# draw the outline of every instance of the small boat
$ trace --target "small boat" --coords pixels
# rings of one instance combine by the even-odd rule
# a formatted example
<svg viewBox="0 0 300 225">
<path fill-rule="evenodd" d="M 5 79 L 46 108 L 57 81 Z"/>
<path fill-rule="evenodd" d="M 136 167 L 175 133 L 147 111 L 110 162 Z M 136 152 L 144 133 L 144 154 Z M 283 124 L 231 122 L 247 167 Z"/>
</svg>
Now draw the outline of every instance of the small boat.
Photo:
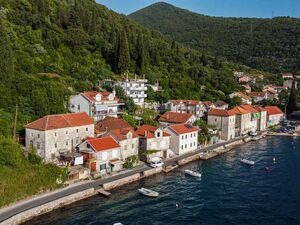
<svg viewBox="0 0 300 225">
<path fill-rule="evenodd" d="M 254 165 L 255 163 L 255 162 L 250 160 L 244 159 L 242 159 L 241 162 L 248 165 Z"/>
<path fill-rule="evenodd" d="M 138 189 L 139 192 L 144 195 L 151 197 L 158 197 L 159 195 L 159 193 L 149 189 L 143 188 Z"/>
<path fill-rule="evenodd" d="M 185 173 L 192 176 L 201 178 L 202 176 L 202 174 L 194 171 L 189 170 L 185 170 Z"/>
<path fill-rule="evenodd" d="M 124 225 L 121 223 L 115 223 L 112 225 Z"/>
</svg>

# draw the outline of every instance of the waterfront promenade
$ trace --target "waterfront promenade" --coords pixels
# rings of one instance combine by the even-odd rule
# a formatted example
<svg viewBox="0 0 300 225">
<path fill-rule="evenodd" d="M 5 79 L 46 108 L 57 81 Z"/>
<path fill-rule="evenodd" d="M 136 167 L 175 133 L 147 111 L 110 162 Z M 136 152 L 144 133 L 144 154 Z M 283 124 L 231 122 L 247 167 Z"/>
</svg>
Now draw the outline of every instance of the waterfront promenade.
<svg viewBox="0 0 300 225">
<path fill-rule="evenodd" d="M 93 188 L 95 191 L 103 187 L 103 185 L 138 174 L 152 170 L 154 169 L 147 165 L 143 165 L 134 168 L 125 172 L 108 177 L 97 180 L 90 181 L 86 181 L 71 185 L 65 188 L 61 189 L 48 193 L 42 195 L 37 197 L 22 201 L 16 204 L 6 208 L 0 210 L 0 223 L 18 214 L 26 211 L 40 206 L 65 197 L 74 194 Z M 221 147 L 225 147 L 236 142 L 238 142 L 245 139 L 247 137 L 241 137 L 225 142 L 219 143 L 203 148 L 199 148 L 198 150 L 182 155 L 178 156 L 165 160 L 165 166 L 171 166 L 180 161 L 193 156 L 198 155 L 204 152 L 208 152 L 212 151 Z"/>
</svg>

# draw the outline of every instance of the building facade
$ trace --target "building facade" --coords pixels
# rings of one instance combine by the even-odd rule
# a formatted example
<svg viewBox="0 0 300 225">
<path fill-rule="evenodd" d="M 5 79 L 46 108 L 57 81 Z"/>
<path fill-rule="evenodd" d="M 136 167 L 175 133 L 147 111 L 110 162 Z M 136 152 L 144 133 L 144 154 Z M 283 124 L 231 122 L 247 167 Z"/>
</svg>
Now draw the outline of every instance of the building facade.
<svg viewBox="0 0 300 225">
<path fill-rule="evenodd" d="M 122 113 L 121 111 L 120 113 L 119 107 L 124 104 L 117 98 L 115 92 L 101 92 L 92 91 L 88 92 L 85 92 L 78 95 L 72 96 L 70 99 L 69 107 L 69 111 L 74 113 L 83 112 L 87 113 L 90 117 L 94 118 L 95 121 L 103 120 L 106 116 L 116 117 Z"/>
<path fill-rule="evenodd" d="M 276 106 L 266 106 L 265 109 L 267 112 L 267 126 L 269 127 L 277 125 L 284 119 L 284 113 Z"/>
<path fill-rule="evenodd" d="M 225 110 L 213 109 L 208 112 L 208 124 L 213 125 L 215 125 L 221 132 L 221 139 L 224 140 L 230 140 L 235 138 L 235 129 L 236 117 L 236 113 L 232 110 Z"/>
<path fill-rule="evenodd" d="M 94 137 L 94 120 L 85 113 L 75 113 L 71 114 L 49 115 L 44 117 L 30 123 L 25 126 L 26 138 L 26 147 L 28 148 L 33 147 L 37 149 L 37 154 L 44 159 L 45 162 L 49 162 L 56 161 L 59 155 L 65 153 L 70 152 L 78 145 L 87 137 Z"/>
<path fill-rule="evenodd" d="M 160 126 L 165 127 L 170 125 L 186 123 L 192 124 L 196 121 L 196 117 L 192 114 L 190 113 L 183 113 L 171 112 L 167 112 L 163 114 L 159 119 Z"/>
<path fill-rule="evenodd" d="M 180 113 L 188 113 L 192 114 L 198 119 L 204 116 L 206 109 L 205 105 L 200 101 L 192 100 L 171 100 L 165 104 L 165 109 L 171 112 Z"/>
<path fill-rule="evenodd" d="M 177 125 L 173 125 L 166 128 L 165 127 L 165 131 L 171 135 L 170 143 L 171 149 L 175 154 L 179 155 L 183 154 L 197 150 L 198 144 L 198 133 L 199 129 L 195 127 L 190 124 L 179 124 Z"/>
</svg>

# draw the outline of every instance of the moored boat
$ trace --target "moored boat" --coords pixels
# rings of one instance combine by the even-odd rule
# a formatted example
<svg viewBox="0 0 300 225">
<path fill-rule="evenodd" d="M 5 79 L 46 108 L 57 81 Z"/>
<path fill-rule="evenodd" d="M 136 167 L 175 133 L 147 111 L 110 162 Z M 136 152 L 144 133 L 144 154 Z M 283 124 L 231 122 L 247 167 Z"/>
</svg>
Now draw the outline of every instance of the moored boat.
<svg viewBox="0 0 300 225">
<path fill-rule="evenodd" d="M 189 170 L 185 170 L 185 173 L 192 176 L 201 178 L 202 176 L 202 174 L 194 171 Z"/>
<path fill-rule="evenodd" d="M 139 192 L 144 195 L 151 197 L 158 197 L 159 195 L 159 193 L 149 189 L 145 188 L 142 188 L 138 189 Z"/>
<path fill-rule="evenodd" d="M 241 162 L 248 165 L 254 165 L 255 163 L 255 162 L 250 160 L 244 159 L 242 159 Z"/>
</svg>

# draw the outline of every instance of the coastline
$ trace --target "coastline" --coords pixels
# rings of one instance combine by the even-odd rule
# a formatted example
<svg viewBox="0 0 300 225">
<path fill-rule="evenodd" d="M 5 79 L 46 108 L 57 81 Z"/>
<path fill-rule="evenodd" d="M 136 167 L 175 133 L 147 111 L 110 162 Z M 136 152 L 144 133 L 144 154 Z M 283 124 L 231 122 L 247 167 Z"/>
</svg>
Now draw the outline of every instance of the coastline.
<svg viewBox="0 0 300 225">
<path fill-rule="evenodd" d="M 47 213 L 56 209 L 93 196 L 97 194 L 103 194 L 107 196 L 110 195 L 108 191 L 113 189 L 136 181 L 163 172 L 169 172 L 178 167 L 196 160 L 208 160 L 219 155 L 221 155 L 232 150 L 239 145 L 252 141 L 252 137 L 241 137 L 234 140 L 229 141 L 216 144 L 183 155 L 168 159 L 165 162 L 165 168 L 152 168 L 148 166 L 144 166 L 139 168 L 135 168 L 122 174 L 118 174 L 111 177 L 95 181 L 80 182 L 74 187 L 68 187 L 54 192 L 60 193 L 62 194 L 48 201 L 43 201 L 38 205 L 37 200 L 45 197 L 45 195 L 52 195 L 52 192 L 48 193 L 27 201 L 18 203 L 7 208 L 0 209 L 0 220 L 2 225 L 15 224 L 20 224 L 40 215 Z M 22 206 L 31 201 L 35 201 L 37 205 L 31 204 L 22 210 Z M 259 135 L 259 139 L 264 138 L 268 132 L 264 132 Z M 14 213 L 6 213 L 13 210 L 15 208 L 19 209 Z M 68 189 L 75 189 L 70 193 L 67 192 Z M 65 195 L 61 192 L 66 192 Z"/>
</svg>

